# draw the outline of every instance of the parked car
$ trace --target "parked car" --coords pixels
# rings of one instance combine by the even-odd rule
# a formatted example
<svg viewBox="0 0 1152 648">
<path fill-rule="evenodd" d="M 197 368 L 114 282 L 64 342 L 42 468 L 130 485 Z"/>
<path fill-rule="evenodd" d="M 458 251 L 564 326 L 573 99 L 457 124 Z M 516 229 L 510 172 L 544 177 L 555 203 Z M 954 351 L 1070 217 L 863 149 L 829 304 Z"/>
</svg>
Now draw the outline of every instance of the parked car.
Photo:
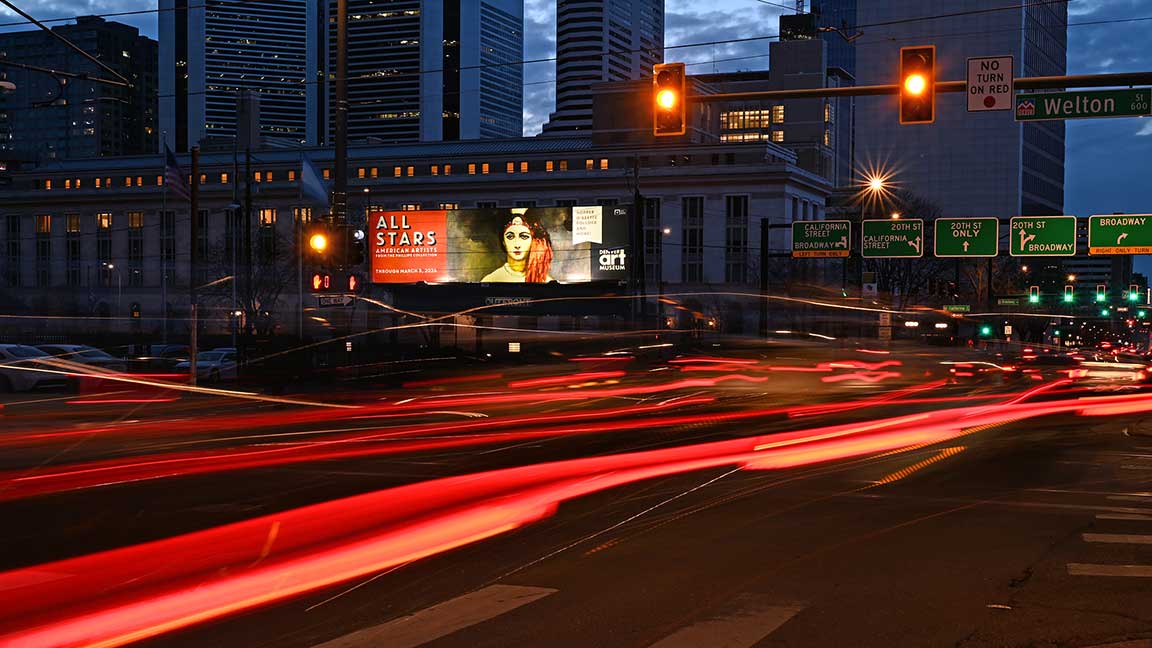
<svg viewBox="0 0 1152 648">
<path fill-rule="evenodd" d="M 237 380 L 237 358 L 235 352 L 213 350 L 198 353 L 196 357 L 197 367 L 197 379 L 207 382 L 215 382 L 225 380 Z M 175 366 L 176 372 L 189 372 L 192 364 L 188 361 L 182 361 Z"/>
<path fill-rule="evenodd" d="M 52 388 L 64 388 L 70 383 L 66 375 L 54 372 L 30 370 L 30 368 L 47 366 L 40 361 L 51 356 L 36 348 L 28 345 L 8 344 L 0 344 L 0 392 L 23 391 Z"/>
<path fill-rule="evenodd" d="M 169 373 L 177 371 L 176 367 L 179 363 L 187 361 L 190 353 L 188 345 L 174 344 L 155 344 L 148 348 L 145 355 L 135 358 L 134 362 L 140 371 L 155 373 Z"/>
<path fill-rule="evenodd" d="M 86 345 L 54 344 L 45 344 L 36 346 L 43 352 L 60 359 L 83 364 L 114 372 L 125 372 L 127 368 L 127 363 L 124 359 L 115 357 L 100 349 Z"/>
</svg>

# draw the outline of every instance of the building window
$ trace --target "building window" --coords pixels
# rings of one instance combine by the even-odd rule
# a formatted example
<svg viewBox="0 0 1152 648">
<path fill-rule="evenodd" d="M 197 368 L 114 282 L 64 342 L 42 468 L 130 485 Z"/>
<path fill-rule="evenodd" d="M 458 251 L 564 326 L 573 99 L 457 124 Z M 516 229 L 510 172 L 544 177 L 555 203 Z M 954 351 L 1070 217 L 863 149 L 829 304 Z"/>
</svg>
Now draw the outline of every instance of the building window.
<svg viewBox="0 0 1152 648">
<path fill-rule="evenodd" d="M 545 166 L 546 172 L 550 173 L 554 171 L 554 162 L 550 160 L 547 160 Z"/>
<path fill-rule="evenodd" d="M 527 173 L 529 170 L 529 163 L 526 161 L 521 161 L 520 164 L 520 172 L 523 173 Z"/>
<path fill-rule="evenodd" d="M 703 281 L 703 243 L 704 197 L 684 197 L 682 201 L 682 217 L 683 225 L 682 234 L 683 248 L 682 281 L 686 283 L 699 283 Z"/>
<path fill-rule="evenodd" d="M 200 174 L 199 182 L 201 186 L 207 184 L 207 174 Z"/>
<path fill-rule="evenodd" d="M 517 208 L 533 208 L 537 206 L 537 200 L 518 200 L 513 204 Z"/>
<path fill-rule="evenodd" d="M 366 176 L 366 169 L 362 167 L 358 168 L 357 175 L 358 179 L 364 179 Z"/>
<path fill-rule="evenodd" d="M 292 183 L 296 182 L 296 172 L 293 168 L 292 170 L 288 170 L 287 175 L 288 182 Z M 375 173 L 375 169 L 373 169 L 374 172 L 372 177 L 376 177 Z"/>
<path fill-rule="evenodd" d="M 476 164 L 474 163 L 469 163 L 468 168 L 468 174 L 471 175 L 475 175 L 476 173 Z"/>
<path fill-rule="evenodd" d="M 398 166 L 395 166 L 393 170 L 393 176 L 397 178 L 402 177 L 402 167 Z"/>
<path fill-rule="evenodd" d="M 220 175 L 220 183 L 223 184 L 228 184 L 229 182 L 229 174 L 223 171 Z"/>
<path fill-rule="evenodd" d="M 163 175 L 156 175 L 156 186 L 163 186 Z M 109 178 L 106 183 L 108 187 L 112 187 L 111 179 Z"/>
<path fill-rule="evenodd" d="M 378 179 L 379 175 L 379 168 L 377 167 L 371 167 L 370 172 L 370 178 L 374 179 Z"/>
<path fill-rule="evenodd" d="M 439 165 L 431 165 L 430 170 L 430 174 L 433 176 L 439 176 L 439 173 L 440 169 Z"/>
<path fill-rule="evenodd" d="M 831 130 L 826 128 L 824 132 L 823 142 L 825 146 L 830 147 L 832 145 Z"/>
<path fill-rule="evenodd" d="M 489 163 L 483 163 L 481 167 L 481 173 L 487 175 L 485 174 L 489 174 L 490 168 Z"/>
<path fill-rule="evenodd" d="M 103 231 L 107 231 L 111 229 L 112 223 L 112 214 L 107 212 L 96 214 L 97 225 L 97 229 Z"/>
<path fill-rule="evenodd" d="M 515 163 L 513 162 L 507 162 L 506 165 L 506 172 L 510 174 L 515 172 Z"/>
<path fill-rule="evenodd" d="M 44 181 L 44 189 L 47 190 L 52 190 L 52 181 L 51 179 L 47 179 L 45 180 Z"/>
<path fill-rule="evenodd" d="M 161 238 L 160 242 L 162 271 L 162 282 L 169 284 L 175 281 L 175 211 L 164 211 L 161 216 Z"/>
<path fill-rule="evenodd" d="M 277 253 L 276 246 L 276 233 L 275 226 L 277 218 L 277 210 L 274 208 L 263 208 L 258 211 L 259 228 L 257 241 L 259 258 L 263 264 L 268 264 L 273 261 Z"/>
<path fill-rule="evenodd" d="M 322 171 L 322 175 L 324 180 L 330 180 L 331 178 L 331 169 L 329 168 L 324 168 Z"/>
<path fill-rule="evenodd" d="M 65 183 L 64 187 L 67 191 L 68 190 L 72 189 L 72 180 L 70 179 L 65 179 Z"/>
<path fill-rule="evenodd" d="M 273 172 L 271 171 L 267 171 L 265 177 L 266 182 L 270 182 L 269 183 L 273 182 Z"/>
<path fill-rule="evenodd" d="M 777 124 L 782 124 L 785 120 L 785 109 L 784 105 L 773 105 L 772 108 L 772 123 Z"/>
<path fill-rule="evenodd" d="M 568 160 L 561 160 L 559 163 L 559 170 L 563 172 L 568 170 Z"/>
<path fill-rule="evenodd" d="M 144 247 L 143 233 L 144 213 L 139 211 L 127 212 L 128 226 L 128 282 L 130 286 L 138 287 L 143 285 Z"/>
<path fill-rule="evenodd" d="M 600 159 L 599 164 L 599 169 L 602 170 L 608 170 L 609 168 L 609 163 L 608 159 Z"/>
<path fill-rule="evenodd" d="M 303 224 L 311 223 L 313 213 L 311 207 L 297 207 L 293 209 L 294 221 Z"/>
<path fill-rule="evenodd" d="M 259 223 L 261 227 L 271 227 L 275 225 L 277 217 L 277 210 L 274 208 L 263 208 L 259 210 Z"/>
<path fill-rule="evenodd" d="M 481 209 L 494 209 L 498 206 L 496 201 L 476 201 L 476 208 Z"/>
<path fill-rule="evenodd" d="M 591 159 L 586 159 L 586 170 L 589 171 L 594 170 L 595 162 L 595 160 Z"/>
<path fill-rule="evenodd" d="M 261 183 L 263 180 L 263 172 L 259 171 L 255 171 L 257 172 L 254 172 L 254 181 L 257 183 Z"/>
<path fill-rule="evenodd" d="M 444 167 L 444 175 L 447 176 L 451 175 L 452 171 L 452 165 L 450 164 L 445 164 Z"/>
<path fill-rule="evenodd" d="M 35 249 L 36 253 L 35 262 L 36 269 L 35 276 L 37 287 L 46 287 L 50 286 L 51 253 L 51 239 L 48 235 L 38 234 L 35 244 Z"/>
<path fill-rule="evenodd" d="M 443 202 L 439 204 L 438 208 L 442 210 L 454 210 L 459 209 L 459 203 L 455 202 Z"/>
<path fill-rule="evenodd" d="M 421 203 L 405 203 L 401 205 L 401 211 L 417 211 L 421 210 Z"/>
<path fill-rule="evenodd" d="M 142 187 L 143 185 L 143 176 L 137 176 L 136 179 L 136 187 Z"/>
<path fill-rule="evenodd" d="M 80 220 L 80 214 L 66 214 L 66 233 L 73 234 L 80 233 L 81 229 Z"/>
<path fill-rule="evenodd" d="M 748 279 L 748 227 L 749 221 L 748 212 L 749 200 L 748 196 L 725 196 L 726 209 L 725 222 L 726 233 L 725 238 L 725 281 L 731 283 L 746 283 Z"/>
<path fill-rule="evenodd" d="M 833 123 L 833 108 L 831 102 L 826 101 L 824 105 L 824 121 L 827 123 Z"/>
<path fill-rule="evenodd" d="M 597 205 L 604 206 L 614 206 L 619 204 L 619 199 L 613 198 L 601 198 L 596 200 Z"/>
<path fill-rule="evenodd" d="M 413 166 L 407 166 L 406 169 L 406 173 L 407 177 L 413 177 L 415 174 L 415 167 Z"/>
<path fill-rule="evenodd" d="M 81 269 L 82 261 L 81 257 L 80 220 L 79 214 L 66 214 L 66 282 L 68 286 L 76 287 L 81 285 Z"/>
<path fill-rule="evenodd" d="M 784 130 L 774 130 L 771 134 L 771 142 L 779 143 L 784 141 Z"/>
<path fill-rule="evenodd" d="M 102 188 L 102 179 L 100 178 L 96 178 L 95 181 L 95 187 L 98 189 Z"/>
<path fill-rule="evenodd" d="M 37 234 L 50 234 L 51 230 L 51 215 L 37 215 L 35 218 L 35 230 Z"/>
</svg>

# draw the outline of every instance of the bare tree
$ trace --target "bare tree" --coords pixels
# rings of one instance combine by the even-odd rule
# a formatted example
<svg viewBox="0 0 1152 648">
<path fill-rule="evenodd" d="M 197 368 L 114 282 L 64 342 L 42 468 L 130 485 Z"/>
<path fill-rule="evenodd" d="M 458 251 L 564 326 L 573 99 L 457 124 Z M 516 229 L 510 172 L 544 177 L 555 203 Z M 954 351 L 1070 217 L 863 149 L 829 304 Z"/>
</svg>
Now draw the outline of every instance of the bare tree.
<svg viewBox="0 0 1152 648">
<path fill-rule="evenodd" d="M 297 286 L 297 251 L 294 241 L 275 229 L 262 227 L 253 240 L 253 264 L 249 280 L 245 280 L 244 254 L 242 248 L 235 251 L 225 245 L 214 245 L 209 248 L 203 262 L 208 274 L 202 293 L 206 302 L 231 309 L 233 294 L 249 328 L 270 326 L 278 310 L 280 298 L 287 289 Z"/>
<path fill-rule="evenodd" d="M 946 277 L 949 266 L 945 260 L 937 258 L 926 250 L 920 259 L 866 259 L 864 265 L 865 270 L 875 273 L 879 292 L 890 294 L 892 306 L 901 310 L 924 300 L 930 293 L 929 289 L 936 281 Z M 934 222 L 941 214 L 941 209 L 934 203 L 909 191 L 894 191 L 890 199 L 892 209 L 906 217 L 924 219 L 925 240 L 934 226 Z M 921 245 L 926 245 L 926 239 Z"/>
</svg>

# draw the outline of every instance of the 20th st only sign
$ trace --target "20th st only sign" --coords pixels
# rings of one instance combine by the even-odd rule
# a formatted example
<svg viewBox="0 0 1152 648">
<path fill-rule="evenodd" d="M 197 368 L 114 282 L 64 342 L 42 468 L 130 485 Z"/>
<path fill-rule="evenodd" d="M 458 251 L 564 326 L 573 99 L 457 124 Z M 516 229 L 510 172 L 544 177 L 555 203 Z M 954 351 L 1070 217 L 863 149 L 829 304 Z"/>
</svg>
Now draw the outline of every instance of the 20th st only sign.
<svg viewBox="0 0 1152 648">
<path fill-rule="evenodd" d="M 936 257 L 994 257 L 998 255 L 999 231 L 999 219 L 990 218 L 939 218 L 935 221 L 934 238 L 934 252 Z"/>
</svg>

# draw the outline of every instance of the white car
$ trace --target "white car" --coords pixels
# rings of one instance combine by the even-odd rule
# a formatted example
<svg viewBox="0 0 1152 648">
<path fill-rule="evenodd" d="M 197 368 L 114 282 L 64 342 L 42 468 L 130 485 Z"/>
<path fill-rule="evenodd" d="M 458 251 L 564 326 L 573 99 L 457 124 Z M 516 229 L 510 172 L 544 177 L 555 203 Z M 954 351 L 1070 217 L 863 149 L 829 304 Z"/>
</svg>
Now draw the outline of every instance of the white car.
<svg viewBox="0 0 1152 648">
<path fill-rule="evenodd" d="M 197 379 L 212 382 L 237 379 L 237 360 L 235 351 L 215 350 L 197 353 Z M 177 364 L 174 369 L 179 372 L 185 372 L 190 371 L 190 361 L 185 361 Z"/>
<path fill-rule="evenodd" d="M 28 391 L 37 389 L 66 387 L 69 382 L 68 377 L 60 373 L 33 370 L 38 366 L 44 366 L 39 360 L 51 357 L 33 346 L 13 344 L 0 344 L 0 392 L 15 391 Z"/>
<path fill-rule="evenodd" d="M 42 351 L 57 358 L 94 367 L 113 372 L 126 372 L 127 364 L 123 359 L 117 358 L 100 349 L 86 345 L 54 344 L 46 344 L 36 347 Z"/>
</svg>

